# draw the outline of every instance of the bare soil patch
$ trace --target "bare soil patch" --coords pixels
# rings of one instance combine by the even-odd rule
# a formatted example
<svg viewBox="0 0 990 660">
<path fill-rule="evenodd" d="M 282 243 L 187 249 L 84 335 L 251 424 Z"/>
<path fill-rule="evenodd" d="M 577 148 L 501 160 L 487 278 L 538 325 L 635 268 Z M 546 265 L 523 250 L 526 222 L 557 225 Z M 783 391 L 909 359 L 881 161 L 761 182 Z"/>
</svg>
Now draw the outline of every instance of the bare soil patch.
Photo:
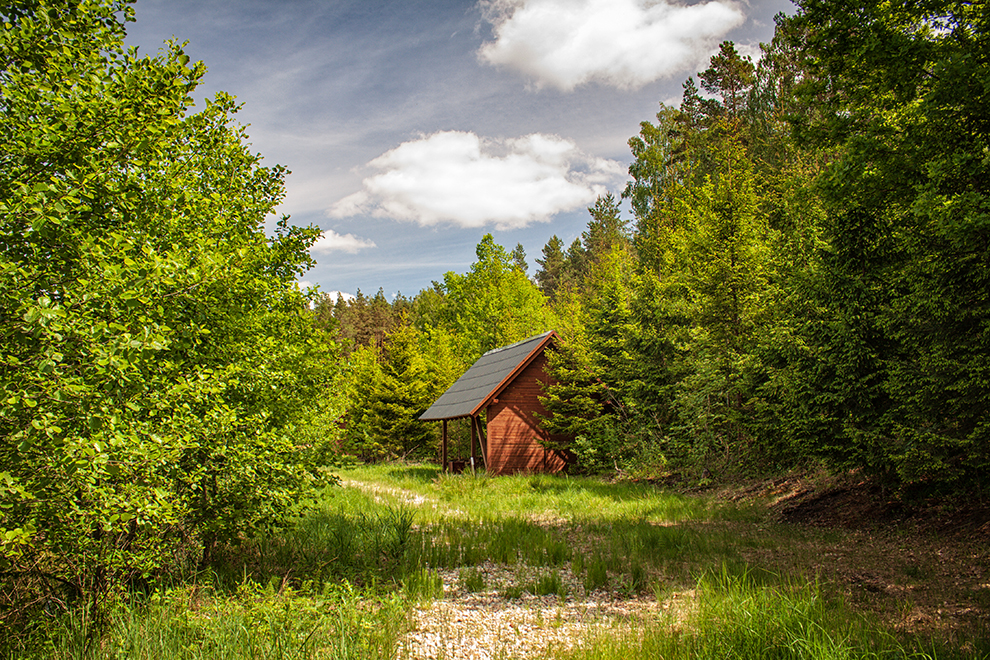
<svg viewBox="0 0 990 660">
<path fill-rule="evenodd" d="M 958 634 L 981 637 L 990 633 L 990 503 L 976 501 L 954 504 L 936 500 L 905 502 L 866 480 L 852 478 L 816 484 L 800 478 L 771 481 L 748 489 L 752 494 L 759 490 L 771 498 L 771 521 L 803 531 L 802 538 L 771 551 L 754 552 L 750 560 L 765 566 L 796 569 L 818 577 L 856 608 L 876 615 L 897 630 L 952 639 Z M 734 499 L 747 494 L 736 493 L 725 495 Z"/>
</svg>

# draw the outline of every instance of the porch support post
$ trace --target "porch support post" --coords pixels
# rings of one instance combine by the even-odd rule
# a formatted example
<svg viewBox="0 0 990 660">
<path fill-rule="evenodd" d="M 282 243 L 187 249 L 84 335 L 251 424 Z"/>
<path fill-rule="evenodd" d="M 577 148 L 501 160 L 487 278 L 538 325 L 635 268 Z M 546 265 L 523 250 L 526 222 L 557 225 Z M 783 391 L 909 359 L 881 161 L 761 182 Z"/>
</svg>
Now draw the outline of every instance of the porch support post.
<svg viewBox="0 0 990 660">
<path fill-rule="evenodd" d="M 470 459 L 472 472 L 474 474 L 475 467 L 476 445 L 475 443 L 476 433 L 478 429 L 478 421 L 476 417 L 472 415 L 471 420 L 470 452 L 471 460 Z"/>
<path fill-rule="evenodd" d="M 488 439 L 480 422 L 480 418 L 479 417 L 478 430 L 478 435 L 481 448 L 483 462 L 486 473 L 488 468 L 488 456 L 489 448 Z M 486 408 L 486 419 L 490 417 L 490 408 Z"/>
<path fill-rule="evenodd" d="M 442 471 L 448 471 L 448 420 L 444 419 L 442 422 L 442 432 L 441 455 L 441 459 Z"/>
</svg>

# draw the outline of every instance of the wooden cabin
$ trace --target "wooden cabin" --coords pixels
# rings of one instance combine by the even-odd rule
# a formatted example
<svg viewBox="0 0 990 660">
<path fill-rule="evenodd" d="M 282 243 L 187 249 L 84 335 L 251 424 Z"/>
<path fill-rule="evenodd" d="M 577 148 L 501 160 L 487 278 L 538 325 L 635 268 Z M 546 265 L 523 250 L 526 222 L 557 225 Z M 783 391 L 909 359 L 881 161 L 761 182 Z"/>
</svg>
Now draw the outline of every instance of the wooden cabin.
<svg viewBox="0 0 990 660">
<path fill-rule="evenodd" d="M 566 442 L 570 438 L 549 434 L 543 430 L 536 415 L 547 413 L 537 398 L 543 394 L 543 386 L 554 382 L 546 370 L 546 350 L 560 338 L 552 331 L 509 346 L 495 349 L 485 354 L 440 397 L 419 419 L 442 421 L 441 460 L 445 470 L 449 468 L 447 452 L 448 437 L 447 424 L 451 419 L 471 418 L 471 461 L 474 466 L 486 469 L 489 474 L 500 475 L 519 473 L 550 473 L 562 471 L 574 459 L 568 451 L 546 449 L 539 441 Z M 482 412 L 486 413 L 487 427 L 484 431 L 480 418 Z"/>
</svg>

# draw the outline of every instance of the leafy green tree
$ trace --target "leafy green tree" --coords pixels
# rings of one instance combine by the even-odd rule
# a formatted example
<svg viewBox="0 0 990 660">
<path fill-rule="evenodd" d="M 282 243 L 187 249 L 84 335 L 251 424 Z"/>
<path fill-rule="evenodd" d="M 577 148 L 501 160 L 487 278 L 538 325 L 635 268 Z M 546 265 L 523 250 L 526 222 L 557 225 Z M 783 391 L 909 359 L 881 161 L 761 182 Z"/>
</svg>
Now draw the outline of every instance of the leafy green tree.
<svg viewBox="0 0 990 660">
<path fill-rule="evenodd" d="M 565 257 L 565 266 L 567 275 L 567 279 L 572 286 L 581 286 L 588 273 L 588 262 L 589 256 L 582 242 L 580 236 L 572 242 L 567 251 Z"/>
<path fill-rule="evenodd" d="M 406 457 L 413 452 L 430 448 L 435 435 L 431 424 L 419 421 L 418 417 L 432 404 L 431 391 L 427 379 L 427 367 L 420 350 L 418 333 L 414 328 L 406 326 L 389 335 L 384 345 L 384 354 L 381 360 L 381 378 L 375 384 L 375 388 L 360 403 L 362 422 L 370 436 L 377 441 L 384 455 L 377 457 Z"/>
<path fill-rule="evenodd" d="M 630 418 L 624 390 L 629 373 L 629 359 L 626 348 L 631 328 L 630 303 L 631 289 L 629 281 L 633 263 L 630 255 L 620 244 L 593 263 L 585 291 L 570 292 L 571 311 L 560 310 L 560 316 L 570 321 L 561 331 L 563 339 L 560 345 L 548 353 L 548 370 L 555 382 L 546 388 L 541 400 L 548 413 L 543 423 L 549 433 L 567 435 L 575 439 L 567 448 L 576 454 L 580 469 L 590 472 L 608 471 L 620 464 L 624 465 L 635 455 L 634 446 L 628 439 Z"/>
<path fill-rule="evenodd" d="M 628 243 L 628 237 L 626 233 L 626 221 L 621 218 L 618 202 L 610 192 L 598 198 L 593 206 L 588 209 L 592 218 L 588 223 L 586 231 L 582 233 L 582 243 L 590 261 L 598 262 L 605 258 L 615 246 L 627 247 Z"/>
<path fill-rule="evenodd" d="M 626 390 L 641 429 L 654 437 L 661 461 L 699 472 L 753 461 L 770 437 L 781 440 L 781 433 L 766 433 L 778 423 L 789 399 L 780 389 L 795 386 L 791 361 L 797 322 L 785 314 L 802 310 L 786 292 L 813 266 L 810 256 L 817 247 L 813 195 L 799 192 L 807 187 L 809 162 L 798 157 L 780 108 L 790 87 L 779 81 L 792 70 L 781 55 L 774 59 L 775 72 L 762 74 L 727 41 L 700 77 L 708 98 L 703 98 L 691 78 L 685 84 L 681 108 L 662 107 L 655 124 L 643 122 L 639 136 L 629 141 L 635 158 L 624 196 L 630 199 L 636 219 L 633 239 L 638 262 L 637 291 L 630 309 L 634 320 L 625 349 L 635 357 Z M 796 452 L 775 449 L 775 456 L 793 458 Z M 770 51 L 782 54 L 786 42 L 780 40 Z M 755 104 L 757 81 L 765 92 Z"/>
<path fill-rule="evenodd" d="M 183 556 L 195 564 L 210 547 L 282 520 L 305 490 L 324 477 L 315 462 L 324 448 L 296 441 L 314 398 L 329 396 L 335 348 L 315 331 L 307 300 L 293 284 L 310 262 L 307 250 L 319 230 L 290 227 L 284 218 L 270 237 L 263 222 L 282 199 L 284 168 L 263 168 L 232 118 L 237 106 L 221 93 L 201 113 L 186 115 L 204 70 L 173 44 L 158 56 L 141 58 L 123 49 L 124 22 L 133 16 L 128 1 L 57 3 L 41 1 L 0 7 L 0 145 L 0 316 L 5 331 L 0 336 L 0 570 L 14 587 L 3 590 L 8 614 L 31 603 L 86 601 L 96 606 L 126 583 L 175 569 Z"/>
<path fill-rule="evenodd" d="M 684 323 L 669 327 L 672 341 L 681 348 L 674 405 L 677 410 L 677 432 L 697 460 L 711 460 L 718 451 L 722 461 L 729 460 L 745 440 L 748 395 L 745 373 L 765 309 L 763 298 L 769 294 L 767 227 L 758 210 L 752 170 L 739 141 L 728 131 L 722 152 L 716 155 L 722 160 L 721 171 L 709 177 L 704 185 L 686 187 L 674 193 L 676 201 L 669 212 L 678 217 L 681 227 L 670 234 L 664 261 L 670 269 L 659 273 L 664 296 L 680 308 Z"/>
<path fill-rule="evenodd" d="M 359 346 L 345 358 L 343 367 L 344 373 L 343 379 L 346 404 L 346 411 L 343 422 L 345 429 L 342 439 L 342 450 L 345 454 L 357 457 L 365 461 L 377 461 L 389 454 L 388 439 L 378 435 L 372 425 L 372 420 L 369 414 L 368 402 L 382 389 L 385 377 L 378 349 L 371 346 Z"/>
<path fill-rule="evenodd" d="M 442 328 L 451 329 L 455 326 L 451 308 L 446 305 L 446 295 L 443 283 L 434 280 L 430 288 L 421 290 L 412 301 L 411 310 L 411 323 L 422 332 L 428 332 L 433 328 Z"/>
<path fill-rule="evenodd" d="M 656 250 L 665 240 L 663 233 L 676 224 L 677 219 L 670 215 L 671 192 L 675 183 L 688 181 L 693 175 L 692 165 L 685 154 L 690 151 L 688 142 L 693 126 L 677 108 L 662 106 L 656 117 L 658 123 L 642 122 L 639 135 L 629 140 L 630 150 L 634 159 L 628 170 L 632 180 L 628 182 L 622 194 L 623 198 L 629 199 L 635 219 L 633 241 L 640 263 L 658 267 L 661 253 Z"/>
<path fill-rule="evenodd" d="M 629 311 L 633 259 L 629 241 L 617 202 L 611 194 L 605 194 L 588 210 L 591 217 L 580 239 L 575 239 L 566 256 L 559 252 L 560 240 L 552 241 L 545 249 L 548 264 L 555 263 L 559 269 L 561 282 L 552 302 L 559 322 L 557 329 L 564 340 L 548 357 L 548 368 L 556 383 L 545 389 L 542 400 L 548 412 L 544 424 L 551 433 L 571 436 L 575 441 L 567 448 L 577 455 L 580 469 L 591 472 L 611 470 L 620 463 L 624 465 L 634 453 L 628 440 L 628 417 L 624 397 L 624 386 L 628 374 L 625 348 L 631 329 Z"/>
<path fill-rule="evenodd" d="M 495 243 L 493 237 L 489 234 L 483 237 L 476 250 L 478 259 L 467 274 L 446 273 L 444 283 L 444 304 L 448 309 L 446 316 L 462 347 L 461 354 L 469 364 L 489 350 L 513 343 L 547 330 L 551 319 L 545 308 L 545 298 L 536 287 L 513 263 L 503 247 Z"/>
<path fill-rule="evenodd" d="M 347 394 L 343 451 L 368 462 L 410 455 L 433 458 L 439 446 L 439 433 L 435 424 L 418 422 L 418 418 L 469 366 L 459 355 L 460 348 L 454 334 L 442 327 L 430 327 L 421 331 L 412 325 L 403 325 L 388 336 L 380 352 L 373 346 L 360 346 L 346 358 L 345 375 L 340 379 Z"/>
</svg>

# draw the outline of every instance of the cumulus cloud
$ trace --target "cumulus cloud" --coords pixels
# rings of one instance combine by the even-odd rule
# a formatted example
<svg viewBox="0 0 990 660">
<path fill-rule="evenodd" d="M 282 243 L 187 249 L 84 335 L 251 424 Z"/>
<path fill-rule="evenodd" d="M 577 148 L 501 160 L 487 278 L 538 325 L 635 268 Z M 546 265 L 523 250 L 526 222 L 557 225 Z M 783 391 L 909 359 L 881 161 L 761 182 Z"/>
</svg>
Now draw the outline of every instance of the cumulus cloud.
<svg viewBox="0 0 990 660">
<path fill-rule="evenodd" d="M 378 247 L 373 241 L 357 237 L 353 234 L 348 234 L 342 235 L 332 230 L 326 230 L 310 249 L 315 253 L 326 253 L 334 251 L 343 251 L 351 254 L 355 254 L 362 249 Z"/>
<path fill-rule="evenodd" d="M 664 0 L 482 0 L 484 15 L 493 27 L 495 40 L 484 44 L 477 53 L 481 62 L 513 68 L 531 78 L 538 87 L 552 86 L 568 92 L 581 84 L 596 82 L 624 89 L 634 89 L 659 79 L 704 67 L 710 54 L 722 37 L 746 19 L 739 5 L 730 0 L 717 0 L 688 5 L 674 4 Z"/>
<path fill-rule="evenodd" d="M 346 302 L 357 299 L 354 295 L 349 293 L 338 291 L 329 291 L 325 294 L 330 300 L 337 301 L 342 298 Z"/>
<path fill-rule="evenodd" d="M 423 226 L 451 223 L 475 228 L 493 224 L 502 229 L 526 227 L 530 223 L 549 220 L 555 214 L 588 205 L 607 190 L 606 184 L 619 181 L 624 173 L 621 163 L 590 156 L 581 152 L 573 142 L 553 135 L 537 134 L 506 140 L 484 139 L 470 132 L 444 131 L 404 143 L 370 162 L 367 167 L 377 172 L 363 180 L 363 190 L 341 199 L 327 211 L 332 218 L 365 215 L 415 222 Z"/>
</svg>

